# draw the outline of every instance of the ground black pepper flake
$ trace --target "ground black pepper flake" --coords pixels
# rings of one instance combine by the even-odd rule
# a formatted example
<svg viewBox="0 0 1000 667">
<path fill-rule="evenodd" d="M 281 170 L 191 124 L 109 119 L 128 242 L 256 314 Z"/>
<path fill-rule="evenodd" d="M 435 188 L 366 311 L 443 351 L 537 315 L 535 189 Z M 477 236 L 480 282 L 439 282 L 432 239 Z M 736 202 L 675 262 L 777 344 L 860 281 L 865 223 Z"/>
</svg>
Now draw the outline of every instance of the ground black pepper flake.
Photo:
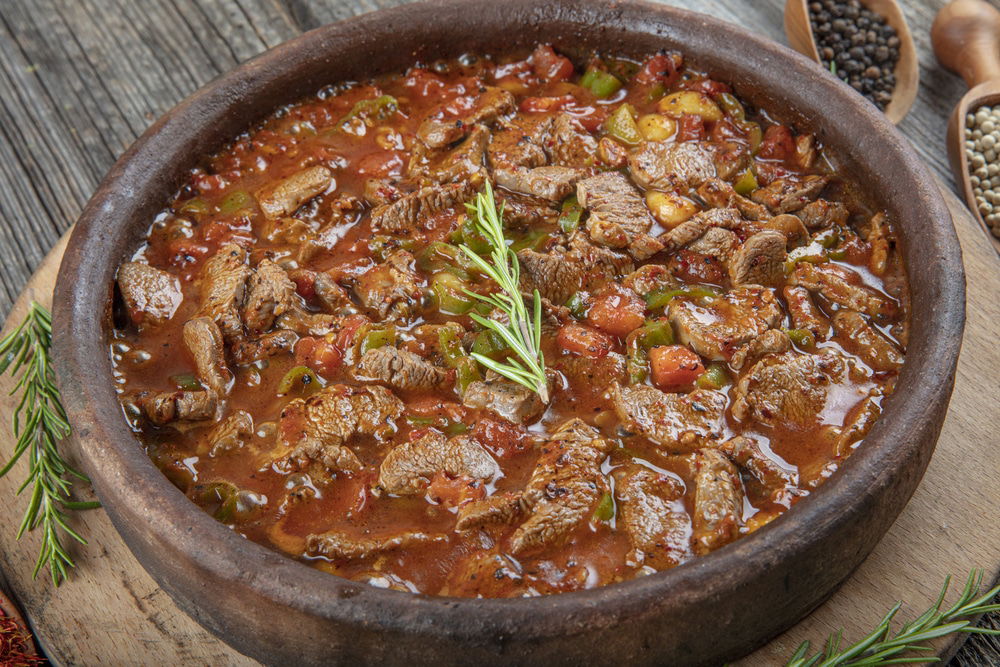
<svg viewBox="0 0 1000 667">
<path fill-rule="evenodd" d="M 885 18 L 864 7 L 859 0 L 812 0 L 808 5 L 810 22 L 820 58 L 824 66 L 875 104 L 880 110 L 884 110 L 891 99 L 896 83 L 894 71 L 899 58 L 900 41 L 895 30 L 886 22 Z"/>
</svg>

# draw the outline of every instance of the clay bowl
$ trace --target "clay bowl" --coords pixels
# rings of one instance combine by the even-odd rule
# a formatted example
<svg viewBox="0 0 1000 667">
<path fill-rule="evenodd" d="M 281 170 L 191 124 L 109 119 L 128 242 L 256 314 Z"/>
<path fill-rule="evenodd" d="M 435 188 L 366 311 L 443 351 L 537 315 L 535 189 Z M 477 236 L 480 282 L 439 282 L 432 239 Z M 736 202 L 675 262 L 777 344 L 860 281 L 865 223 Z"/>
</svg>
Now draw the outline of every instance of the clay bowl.
<svg viewBox="0 0 1000 667">
<path fill-rule="evenodd" d="M 958 242 L 935 181 L 900 134 L 874 107 L 804 57 L 742 29 L 700 14 L 639 1 L 571 0 L 434 0 L 363 16 L 312 31 L 245 64 L 206 86 L 156 122 L 116 163 L 82 214 L 64 257 L 55 292 L 55 361 L 79 456 L 113 522 L 143 566 L 188 614 L 237 649 L 271 664 L 370 663 L 638 663 L 713 664 L 746 653 L 793 624 L 829 596 L 874 547 L 914 491 L 931 456 L 951 391 L 964 321 L 964 278 Z M 402 69 L 418 60 L 531 45 L 547 41 L 573 54 L 595 49 L 638 56 L 664 48 L 680 49 L 698 66 L 735 85 L 737 93 L 776 112 L 781 119 L 816 132 L 848 174 L 868 187 L 902 229 L 901 249 L 911 272 L 913 323 L 907 362 L 897 388 L 865 443 L 819 491 L 767 527 L 714 553 L 667 572 L 594 590 L 533 599 L 477 600 L 422 596 L 378 589 L 325 574 L 240 537 L 189 502 L 147 459 L 122 417 L 113 386 L 107 344 L 114 272 L 141 240 L 153 216 L 199 158 L 273 110 L 328 83 Z"/>
</svg>

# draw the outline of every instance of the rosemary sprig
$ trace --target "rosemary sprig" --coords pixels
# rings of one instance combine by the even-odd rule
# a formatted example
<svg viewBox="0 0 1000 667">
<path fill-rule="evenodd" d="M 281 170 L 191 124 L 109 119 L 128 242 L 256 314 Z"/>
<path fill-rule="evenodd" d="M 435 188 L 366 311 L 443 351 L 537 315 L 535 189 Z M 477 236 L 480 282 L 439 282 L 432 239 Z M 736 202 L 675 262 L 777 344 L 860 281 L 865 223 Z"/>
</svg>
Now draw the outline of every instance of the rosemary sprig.
<svg viewBox="0 0 1000 667">
<path fill-rule="evenodd" d="M 0 373 L 21 374 L 9 395 L 21 392 L 21 397 L 13 416 L 13 429 L 17 442 L 11 458 L 0 470 L 0 478 L 9 473 L 18 460 L 28 453 L 29 471 L 17 494 L 31 486 L 31 498 L 17 534 L 19 540 L 27 531 L 42 528 L 42 545 L 33 573 L 35 578 L 43 566 L 48 566 L 53 582 L 57 587 L 67 576 L 67 568 L 75 565 L 62 543 L 61 532 L 84 545 L 88 542 L 67 524 L 64 510 L 90 509 L 100 505 L 95 502 L 74 502 L 70 495 L 71 482 L 69 475 L 89 484 L 87 477 L 70 466 L 62 457 L 58 449 L 58 442 L 70 434 L 70 426 L 61 402 L 49 356 L 51 341 L 51 315 L 42 305 L 32 301 L 24 321 L 0 342 Z"/>
<path fill-rule="evenodd" d="M 464 244 L 460 247 L 480 269 L 500 286 L 501 292 L 485 295 L 466 290 L 469 295 L 499 309 L 507 315 L 509 322 L 505 323 L 471 314 L 474 321 L 499 335 L 515 354 L 505 362 L 498 362 L 476 352 L 472 355 L 480 364 L 538 393 L 543 402 L 549 401 L 544 356 L 540 347 L 542 298 L 536 288 L 533 297 L 533 314 L 529 315 L 519 288 L 520 268 L 516 253 L 508 247 L 503 231 L 503 206 L 497 209 L 491 184 L 487 181 L 482 192 L 478 193 L 474 202 L 465 205 L 480 233 L 489 241 L 491 247 L 490 264 Z"/>
<path fill-rule="evenodd" d="M 972 570 L 961 594 L 951 607 L 941 611 L 941 606 L 950 584 L 950 575 L 946 580 L 936 602 L 918 618 L 902 626 L 895 634 L 889 625 L 903 604 L 899 602 L 887 613 L 872 632 L 854 645 L 841 649 L 842 630 L 829 636 L 823 651 L 808 657 L 810 642 L 803 642 L 785 667 L 866 667 L 880 665 L 935 662 L 937 658 L 924 655 L 900 656 L 904 653 L 932 650 L 926 643 L 936 638 L 956 632 L 979 634 L 1000 635 L 1000 630 L 974 627 L 971 620 L 982 614 L 1000 610 L 1000 604 L 990 603 L 1000 592 L 999 585 L 979 595 L 983 574 L 981 570 Z"/>
</svg>

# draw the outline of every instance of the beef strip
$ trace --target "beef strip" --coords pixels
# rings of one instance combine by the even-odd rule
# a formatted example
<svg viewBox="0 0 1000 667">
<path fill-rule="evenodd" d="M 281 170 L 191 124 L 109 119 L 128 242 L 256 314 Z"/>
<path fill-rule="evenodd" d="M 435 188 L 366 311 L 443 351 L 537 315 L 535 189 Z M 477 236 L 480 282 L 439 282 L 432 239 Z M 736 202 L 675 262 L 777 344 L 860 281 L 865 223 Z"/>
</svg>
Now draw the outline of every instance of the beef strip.
<svg viewBox="0 0 1000 667">
<path fill-rule="evenodd" d="M 685 489 L 683 483 L 675 477 L 657 473 L 636 464 L 628 464 L 615 470 L 615 495 L 621 519 L 632 547 L 627 559 L 634 566 L 645 565 L 661 571 L 675 566 L 690 558 L 691 520 L 684 507 L 683 497 Z"/>
<path fill-rule="evenodd" d="M 555 223 L 560 215 L 560 211 L 552 206 L 550 202 L 544 203 L 512 193 L 497 190 L 495 194 L 498 205 L 502 204 L 504 208 L 504 222 L 507 227 L 514 229 L 533 229 L 540 226 Z"/>
<path fill-rule="evenodd" d="M 738 236 L 730 230 L 719 227 L 710 227 L 700 238 L 687 245 L 687 249 L 693 252 L 714 257 L 720 261 L 723 265 L 727 265 L 741 246 Z"/>
<path fill-rule="evenodd" d="M 487 151 L 489 163 L 493 169 L 522 167 L 531 168 L 546 165 L 548 158 L 544 146 L 552 131 L 554 119 L 550 114 L 542 117 L 519 118 L 495 131 Z"/>
<path fill-rule="evenodd" d="M 500 168 L 495 170 L 494 175 L 497 184 L 512 191 L 529 195 L 551 201 L 561 201 L 571 193 L 575 184 L 586 174 L 583 170 L 569 167 L 555 166 L 543 166 L 534 168 Z"/>
<path fill-rule="evenodd" d="M 668 289 L 675 289 L 681 284 L 673 275 L 666 266 L 657 264 L 647 264 L 638 268 L 623 279 L 622 284 L 639 295 L 644 296 L 655 290 Z"/>
<path fill-rule="evenodd" d="M 320 271 L 315 273 L 313 284 L 313 291 L 322 308 L 328 313 L 340 314 L 353 310 L 350 298 L 346 290 L 335 282 L 335 281 L 328 273 Z"/>
<path fill-rule="evenodd" d="M 380 440 L 395 431 L 395 421 L 403 412 L 404 404 L 388 390 L 380 386 L 353 387 L 339 384 L 328 386 L 307 399 L 296 399 L 288 403 L 281 413 L 279 444 L 273 459 L 279 466 L 301 471 L 319 463 L 329 472 L 361 470 L 361 463 L 355 453 L 345 444 L 358 434 L 372 435 Z"/>
<path fill-rule="evenodd" d="M 310 199 L 327 191 L 333 182 L 333 174 L 326 166 L 314 166 L 302 170 L 282 179 L 268 182 L 254 194 L 265 217 L 270 220 L 290 216 Z"/>
<path fill-rule="evenodd" d="M 270 259 L 265 258 L 260 261 L 255 270 L 250 276 L 247 284 L 246 297 L 243 307 L 243 321 L 249 333 L 255 335 L 263 333 L 271 329 L 276 319 L 291 308 L 295 297 L 296 286 L 289 278 L 285 270 Z"/>
<path fill-rule="evenodd" d="M 634 265 L 628 256 L 591 244 L 580 233 L 571 240 L 568 248 L 556 248 L 546 254 L 527 249 L 518 252 L 521 268 L 521 288 L 528 293 L 537 288 L 542 296 L 557 304 L 563 304 L 578 290 L 595 290 L 617 277 L 634 271 Z"/>
<path fill-rule="evenodd" d="M 475 440 L 468 436 L 462 435 L 448 439 L 437 431 L 429 429 L 426 434 L 413 441 L 396 446 L 386 455 L 381 464 L 378 485 L 385 492 L 398 495 L 420 494 L 424 491 L 435 475 L 443 473 L 453 478 L 464 477 L 483 482 L 491 481 L 501 474 L 500 468 L 488 452 Z"/>
<path fill-rule="evenodd" d="M 788 179 L 777 179 L 768 185 L 754 191 L 751 195 L 752 200 L 767 207 L 773 214 L 791 213 L 802 209 L 816 198 L 831 180 L 828 176 L 808 175 L 800 181 Z"/>
<path fill-rule="evenodd" d="M 529 517 L 516 530 L 511 538 L 511 553 L 516 555 L 563 542 L 576 527 L 591 517 L 597 503 L 608 488 L 607 482 L 599 466 L 612 448 L 612 443 L 601 437 L 597 430 L 577 418 L 564 423 L 541 448 L 539 459 L 521 497 Z"/>
<path fill-rule="evenodd" d="M 281 329 L 265 334 L 255 340 L 239 340 L 230 345 L 230 355 L 233 362 L 239 365 L 248 365 L 280 354 L 291 353 L 300 336 L 293 331 Z"/>
<path fill-rule="evenodd" d="M 633 180 L 644 189 L 685 192 L 690 188 L 696 188 L 707 180 L 716 176 L 716 169 L 711 151 L 698 142 L 660 142 L 651 141 L 643 143 L 629 154 L 629 167 Z"/>
<path fill-rule="evenodd" d="M 183 299 L 180 282 L 177 277 L 167 272 L 139 262 L 125 262 L 118 268 L 117 281 L 119 289 L 132 322 L 138 325 L 158 325 L 170 319 L 177 310 Z"/>
<path fill-rule="evenodd" d="M 734 254 L 728 266 L 729 277 L 733 286 L 740 286 L 752 284 L 775 287 L 785 282 L 784 263 L 787 256 L 786 250 L 787 238 L 779 232 L 772 230 L 765 230 L 751 236 L 744 242 Z"/>
<path fill-rule="evenodd" d="M 777 354 L 788 351 L 792 348 L 791 340 L 786 333 L 778 329 L 771 329 L 745 343 L 734 352 L 729 362 L 733 369 L 738 370 L 770 354 Z"/>
<path fill-rule="evenodd" d="M 720 228 L 728 230 L 738 229 L 744 222 L 736 209 L 711 209 L 699 213 L 660 236 L 659 240 L 667 251 L 672 251 L 683 247 L 701 238 L 712 228 Z"/>
<path fill-rule="evenodd" d="M 360 276 L 353 289 L 362 305 L 371 312 L 377 320 L 382 321 L 387 319 L 408 322 L 419 308 L 423 299 L 424 291 L 420 284 L 421 279 L 414 270 L 415 261 L 412 254 L 404 250 L 398 250 L 391 253 L 384 263 L 378 265 Z"/>
<path fill-rule="evenodd" d="M 485 126 L 476 125 L 465 139 L 458 146 L 443 154 L 422 150 L 420 144 L 416 145 L 412 151 L 407 173 L 411 179 L 425 179 L 430 182 L 443 183 L 450 183 L 475 177 L 481 182 L 485 154 L 490 138 L 490 132 Z"/>
<path fill-rule="evenodd" d="M 489 123 L 514 110 L 516 101 L 511 93 L 501 88 L 484 85 L 480 94 L 468 112 L 458 116 L 445 117 L 439 112 L 424 120 L 417 130 L 417 137 L 431 148 L 439 148 L 455 142 L 466 135 L 468 128 L 478 123 Z"/>
<path fill-rule="evenodd" d="M 378 536 L 352 536 L 340 531 L 335 530 L 317 534 L 312 534 L 307 537 L 305 555 L 311 558 L 322 558 L 330 560 L 349 560 L 366 558 L 401 548 L 409 548 L 420 545 L 447 541 L 447 535 L 408 531 L 392 535 Z"/>
<path fill-rule="evenodd" d="M 779 355 L 768 356 L 755 364 L 739 381 L 732 391 L 732 415 L 742 421 L 754 420 L 769 426 L 791 428 L 810 428 L 818 425 L 818 419 L 827 402 L 832 388 L 847 380 L 848 365 L 841 356 L 833 354 L 801 354 L 793 352 L 787 352 Z"/>
<path fill-rule="evenodd" d="M 850 213 L 842 202 L 830 202 L 823 199 L 819 199 L 802 207 L 796 214 L 810 231 L 822 229 L 835 225 L 844 226 L 847 222 Z"/>
<path fill-rule="evenodd" d="M 769 217 L 766 207 L 736 193 L 732 185 L 725 181 L 717 178 L 710 178 L 697 187 L 697 193 L 706 203 L 715 208 L 735 208 L 741 215 L 749 220 L 762 220 Z"/>
<path fill-rule="evenodd" d="M 783 317 L 783 312 L 771 291 L 759 286 L 736 287 L 706 306 L 683 296 L 672 300 L 667 308 L 668 317 L 682 343 L 689 345 L 699 354 L 707 359 L 723 361 L 731 358 L 738 348 L 777 325 Z"/>
<path fill-rule="evenodd" d="M 367 350 L 362 356 L 352 371 L 356 379 L 380 381 L 400 390 L 417 390 L 428 391 L 441 388 L 449 382 L 450 377 L 447 371 L 432 364 L 417 354 L 390 346 L 385 346 Z"/>
<path fill-rule="evenodd" d="M 726 455 L 713 449 L 702 449 L 695 456 L 694 474 L 695 490 L 694 509 L 692 517 L 692 543 L 695 554 L 704 555 L 721 547 L 738 538 L 742 520 L 744 491 L 736 468 Z"/>
<path fill-rule="evenodd" d="M 626 357 L 620 353 L 613 351 L 600 358 L 595 359 L 573 355 L 560 356 L 546 361 L 554 369 L 563 372 L 576 392 L 584 393 L 601 394 L 613 382 L 626 382 L 628 377 Z"/>
<path fill-rule="evenodd" d="M 151 395 L 142 396 L 139 401 L 140 406 L 151 423 L 160 426 L 176 421 L 201 421 L 215 418 L 218 405 L 217 395 L 211 390 L 194 390 L 192 391 L 182 391 L 164 392 Z"/>
<path fill-rule="evenodd" d="M 484 499 L 472 501 L 459 506 L 457 514 L 456 529 L 460 531 L 465 531 L 496 524 L 510 524 L 524 515 L 525 509 L 520 492 L 505 492 L 495 494 Z"/>
<path fill-rule="evenodd" d="M 394 181 L 384 178 L 370 178 L 365 180 L 364 184 L 363 195 L 364 200 L 372 207 L 391 203 L 400 198 L 403 194 Z"/>
<path fill-rule="evenodd" d="M 199 454 L 208 456 L 213 458 L 234 450 L 243 447 L 247 439 L 254 434 L 254 424 L 252 416 L 244 410 L 237 410 L 215 425 L 205 439 L 199 442 Z"/>
<path fill-rule="evenodd" d="M 293 332 L 300 336 L 322 336 L 339 330 L 342 322 L 342 317 L 325 313 L 316 313 L 308 311 L 296 304 L 278 318 L 275 325 L 280 329 L 285 329 Z"/>
<path fill-rule="evenodd" d="M 795 484 L 798 476 L 781 465 L 773 458 L 764 452 L 759 442 L 750 436 L 738 435 L 722 443 L 718 448 L 730 459 L 751 475 L 766 488 L 775 493 Z"/>
<path fill-rule="evenodd" d="M 867 435 L 869 431 L 882 412 L 879 400 L 881 394 L 881 390 L 874 390 L 871 394 L 849 412 L 845 420 L 844 426 L 837 436 L 833 450 L 835 457 L 848 457 L 852 445 Z"/>
<path fill-rule="evenodd" d="M 848 268 L 832 263 L 814 264 L 810 262 L 798 262 L 789 280 L 790 284 L 803 287 L 812 292 L 817 292 L 829 301 L 845 308 L 864 313 L 871 317 L 893 318 L 899 310 L 894 300 L 863 284 L 861 276 Z"/>
<path fill-rule="evenodd" d="M 562 113 L 556 117 L 552 127 L 551 135 L 544 139 L 544 147 L 551 163 L 558 166 L 577 167 L 590 167 L 596 163 L 597 141 L 582 126 L 577 120 L 568 114 Z"/>
<path fill-rule="evenodd" d="M 463 398 L 463 405 L 471 408 L 491 410 L 509 421 L 516 423 L 531 423 L 543 414 L 547 406 L 542 401 L 537 393 L 521 385 L 490 371 L 485 380 L 474 381 L 467 386 Z"/>
<path fill-rule="evenodd" d="M 830 321 L 814 303 L 808 290 L 803 287 L 788 285 L 784 287 L 783 292 L 792 324 L 795 329 L 807 330 L 811 332 L 817 341 L 825 341 L 830 334 L 831 326 Z"/>
<path fill-rule="evenodd" d="M 621 387 L 616 383 L 611 385 L 612 405 L 624 427 L 631 432 L 640 434 L 661 446 L 669 453 L 686 453 L 697 449 L 722 436 L 724 413 L 727 401 L 725 394 L 714 391 L 698 389 L 687 394 L 663 392 L 649 385 L 636 385 Z"/>
<path fill-rule="evenodd" d="M 478 186 L 474 179 L 454 183 L 428 185 L 414 192 L 404 195 L 394 202 L 381 205 L 371 211 L 371 226 L 373 231 L 404 232 L 417 228 L 422 221 L 447 209 L 460 206 L 474 195 Z"/>
<path fill-rule="evenodd" d="M 616 249 L 627 248 L 633 257 L 640 260 L 650 257 L 664 247 L 661 243 L 647 234 L 652 225 L 652 219 L 640 193 L 620 172 L 605 172 L 577 183 L 577 197 L 581 206 L 589 210 L 586 227 L 591 239 L 597 244 Z"/>
<path fill-rule="evenodd" d="M 867 321 L 861 314 L 851 310 L 839 310 L 833 317 L 833 329 L 848 351 L 858 356 L 872 369 L 879 372 L 899 371 L 904 361 L 902 353 L 896 345 Z"/>
<path fill-rule="evenodd" d="M 495 598 L 524 597 L 532 593 L 524 581 L 519 563 L 508 555 L 493 550 L 476 550 L 461 559 L 451 569 L 446 583 L 439 596 Z"/>
<path fill-rule="evenodd" d="M 242 337 L 243 329 L 239 309 L 243 300 L 246 284 L 251 272 L 246 263 L 247 257 L 246 251 L 235 243 L 228 243 L 206 262 L 202 270 L 200 282 L 200 291 L 201 305 L 197 315 L 208 317 L 216 322 L 228 342 Z"/>
<path fill-rule="evenodd" d="M 208 317 L 198 317 L 186 322 L 182 331 L 183 341 L 195 362 L 196 372 L 201 382 L 220 397 L 228 395 L 235 379 L 226 365 L 224 343 L 220 328 Z"/>
<path fill-rule="evenodd" d="M 763 225 L 764 229 L 771 230 L 781 233 L 786 238 L 786 247 L 792 247 L 809 241 L 809 233 L 802 221 L 799 217 L 791 214 L 780 214 L 764 221 Z"/>
</svg>

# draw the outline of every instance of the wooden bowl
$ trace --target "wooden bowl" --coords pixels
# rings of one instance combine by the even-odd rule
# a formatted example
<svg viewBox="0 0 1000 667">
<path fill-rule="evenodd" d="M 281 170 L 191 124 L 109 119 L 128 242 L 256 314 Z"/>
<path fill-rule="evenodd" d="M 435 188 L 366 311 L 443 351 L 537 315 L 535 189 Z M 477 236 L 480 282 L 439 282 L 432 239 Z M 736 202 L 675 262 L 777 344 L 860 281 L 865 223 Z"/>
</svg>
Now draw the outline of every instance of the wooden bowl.
<svg viewBox="0 0 1000 667">
<path fill-rule="evenodd" d="M 894 28 L 900 40 L 899 57 L 894 73 L 896 77 L 896 83 L 891 100 L 884 112 L 889 121 L 897 124 L 904 118 L 914 103 L 919 86 L 919 64 L 912 36 L 901 10 L 896 0 L 860 0 L 864 6 L 885 18 L 888 24 Z M 784 27 L 789 43 L 794 49 L 818 63 L 821 63 L 808 14 L 808 0 L 787 0 L 784 12 Z"/>
<path fill-rule="evenodd" d="M 432 0 L 371 14 L 319 28 L 261 55 L 207 85 L 156 122 L 116 163 L 82 214 L 64 256 L 54 298 L 54 351 L 60 386 L 74 431 L 74 445 L 104 507 L 140 562 L 185 611 L 236 649 L 271 664 L 379 663 L 714 664 L 748 652 L 796 622 L 830 595 L 874 547 L 914 491 L 932 454 L 951 391 L 964 321 L 964 278 L 957 239 L 936 182 L 902 136 L 873 106 L 832 78 L 817 76 L 815 65 L 789 49 L 708 16 L 645 2 L 592 0 Z M 699 67 L 734 85 L 736 92 L 800 128 L 815 131 L 853 180 L 866 186 L 901 228 L 900 250 L 911 268 L 912 323 L 908 360 L 883 415 L 861 447 L 815 494 L 764 528 L 717 551 L 669 571 L 598 589 L 530 599 L 454 599 L 383 590 L 326 574 L 243 538 L 196 507 L 155 468 L 127 426 L 113 387 L 107 340 L 115 270 L 141 241 L 153 217 L 199 159 L 276 108 L 332 82 L 400 70 L 416 61 L 529 46 L 539 41 L 578 55 L 592 49 L 640 56 L 664 48 L 681 50 Z"/>
</svg>

